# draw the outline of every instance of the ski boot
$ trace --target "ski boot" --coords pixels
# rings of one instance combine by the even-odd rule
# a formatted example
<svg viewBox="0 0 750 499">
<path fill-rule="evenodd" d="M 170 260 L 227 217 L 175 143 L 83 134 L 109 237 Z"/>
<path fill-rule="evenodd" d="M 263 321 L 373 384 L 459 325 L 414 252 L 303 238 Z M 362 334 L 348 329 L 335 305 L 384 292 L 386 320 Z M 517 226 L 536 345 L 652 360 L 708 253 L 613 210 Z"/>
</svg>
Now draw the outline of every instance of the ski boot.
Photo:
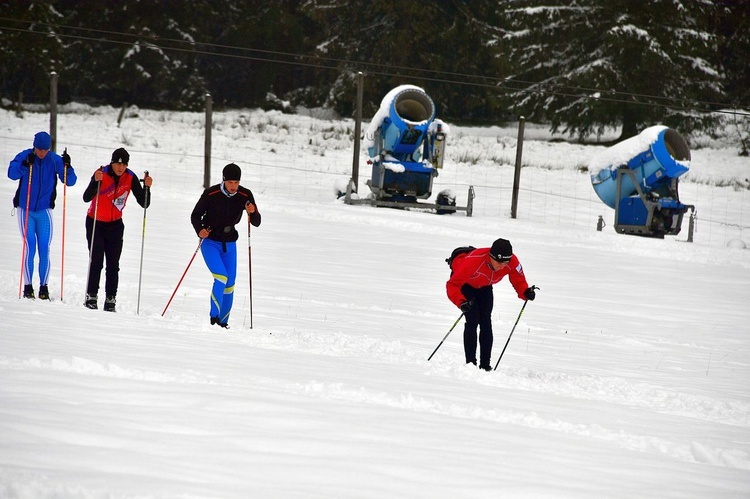
<svg viewBox="0 0 750 499">
<path fill-rule="evenodd" d="M 24 298 L 33 299 L 35 299 L 34 290 L 32 284 L 28 284 L 24 286 L 23 295 Z"/>
<path fill-rule="evenodd" d="M 224 322 L 221 322 L 219 318 L 217 317 L 211 317 L 210 319 L 211 325 L 217 325 L 223 328 L 228 329 L 229 329 L 228 323 Z"/>
<path fill-rule="evenodd" d="M 98 308 L 97 301 L 97 295 L 92 295 L 86 294 L 84 306 L 87 308 L 95 310 Z"/>
<path fill-rule="evenodd" d="M 116 312 L 116 297 L 114 296 L 107 296 L 102 310 L 112 312 Z"/>
<path fill-rule="evenodd" d="M 44 300 L 50 300 L 49 292 L 48 290 L 48 286 L 46 285 L 40 285 L 39 293 L 38 294 L 38 298 Z"/>
</svg>

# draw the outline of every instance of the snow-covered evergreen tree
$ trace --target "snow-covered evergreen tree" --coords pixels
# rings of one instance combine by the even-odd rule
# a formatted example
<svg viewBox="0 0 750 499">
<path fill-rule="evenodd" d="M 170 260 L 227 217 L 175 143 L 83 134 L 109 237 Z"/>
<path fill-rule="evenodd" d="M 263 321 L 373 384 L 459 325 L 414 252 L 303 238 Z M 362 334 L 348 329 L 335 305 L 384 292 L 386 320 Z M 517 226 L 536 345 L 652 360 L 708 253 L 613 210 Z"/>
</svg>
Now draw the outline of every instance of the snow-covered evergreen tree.
<svg viewBox="0 0 750 499">
<path fill-rule="evenodd" d="M 516 110 L 531 119 L 548 119 L 553 130 L 584 138 L 593 135 L 600 135 L 607 127 L 622 126 L 622 139 L 635 135 L 644 127 L 659 123 L 671 126 L 685 133 L 704 128 L 711 123 L 711 117 L 704 112 L 714 109 L 722 97 L 723 73 L 716 63 L 717 37 L 710 29 L 715 6 L 711 1 L 652 0 L 645 3 L 626 0 L 514 0 L 503 7 L 506 31 L 504 35 L 514 73 L 504 84 L 514 97 Z"/>
<path fill-rule="evenodd" d="M 361 71 L 366 75 L 364 86 L 365 113 L 375 113 L 382 97 L 394 87 L 407 83 L 422 86 L 435 100 L 440 113 L 454 118 L 475 119 L 495 118 L 506 109 L 492 88 L 495 81 L 504 71 L 505 59 L 497 57 L 494 51 L 487 49 L 488 32 L 494 31 L 497 20 L 494 2 L 487 0 L 464 2 L 405 2 L 397 0 L 386 0 L 375 2 L 353 2 L 349 0 L 332 0 L 324 2 L 307 2 L 304 9 L 322 28 L 316 54 L 335 62 L 340 71 L 325 76 L 331 79 L 329 101 L 342 115 L 351 115 L 355 99 L 354 73 Z"/>
<path fill-rule="evenodd" d="M 24 2 L 2 1 L 0 5 L 3 21 L 0 32 L 0 95 L 10 97 L 14 102 L 23 95 L 23 100 L 34 100 L 38 94 L 48 95 L 50 86 L 50 71 L 56 71 L 59 75 L 63 65 L 65 44 L 56 25 L 63 16 L 51 5 L 44 2 Z"/>
</svg>

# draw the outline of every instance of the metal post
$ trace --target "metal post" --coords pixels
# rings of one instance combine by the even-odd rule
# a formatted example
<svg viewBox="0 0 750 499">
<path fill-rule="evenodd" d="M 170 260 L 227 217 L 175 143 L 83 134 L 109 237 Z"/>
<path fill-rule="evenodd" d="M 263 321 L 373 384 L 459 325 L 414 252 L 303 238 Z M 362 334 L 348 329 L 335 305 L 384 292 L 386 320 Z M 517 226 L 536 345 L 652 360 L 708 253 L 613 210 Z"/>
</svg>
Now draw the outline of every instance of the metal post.
<svg viewBox="0 0 750 499">
<path fill-rule="evenodd" d="M 252 225 L 251 222 L 250 213 L 247 214 L 248 228 L 248 257 L 249 279 L 249 289 L 250 321 L 250 329 L 254 328 L 253 327 L 253 298 L 252 275 L 252 264 L 251 241 L 251 229 Z"/>
<path fill-rule="evenodd" d="M 522 153 L 524 137 L 525 119 L 522 115 L 519 119 L 519 124 L 517 144 L 516 158 L 514 180 L 512 195 L 511 218 L 517 218 L 517 211 L 518 197 L 522 159 Z"/>
<path fill-rule="evenodd" d="M 361 135 L 362 108 L 363 90 L 363 72 L 357 72 L 357 88 L 356 109 L 355 120 L 354 143 L 354 148 L 352 170 L 353 191 L 357 192 L 359 169 L 359 163 Z"/>
<path fill-rule="evenodd" d="M 461 314 L 450 329 L 440 342 L 432 353 L 428 358 L 427 360 L 430 361 L 431 359 L 453 330 L 461 319 L 465 314 L 463 311 Z"/>
<path fill-rule="evenodd" d="M 97 191 L 93 202 L 95 203 L 94 208 L 91 236 L 89 243 L 88 266 L 85 284 L 86 289 L 85 296 L 85 301 L 88 301 L 88 296 L 89 282 L 91 274 L 91 268 L 94 244 L 95 244 L 95 232 L 98 212 L 99 196 L 101 192 L 101 179 L 97 183 Z M 103 170 L 103 166 L 98 169 Z"/>
<path fill-rule="evenodd" d="M 60 296 L 61 302 L 64 298 L 64 276 L 65 248 L 66 226 L 66 215 L 67 193 L 67 174 L 69 165 L 64 163 L 63 186 L 63 197 L 62 220 L 62 233 L 61 256 L 61 273 Z M 67 155 L 67 147 L 64 150 L 63 156 Z"/>
<path fill-rule="evenodd" d="M 149 176 L 148 169 L 144 173 L 144 204 L 142 228 L 142 240 L 140 258 L 137 303 L 136 313 L 139 315 L 140 301 L 141 293 L 142 275 L 145 241 L 146 219 L 146 213 L 150 198 L 150 187 L 145 184 L 145 178 Z"/>
<path fill-rule="evenodd" d="M 202 243 L 205 239 L 200 239 L 197 247 L 187 266 L 180 279 L 176 287 L 164 309 L 161 315 L 162 317 L 165 314 L 184 278 L 193 262 L 194 259 L 201 247 Z"/>
<path fill-rule="evenodd" d="M 596 230 L 601 232 L 604 227 L 605 227 L 605 223 L 602 215 L 599 215 L 597 223 Z"/>
<path fill-rule="evenodd" d="M 514 331 L 529 300 L 525 300 L 523 305 L 514 324 L 509 336 L 503 349 L 494 368 L 496 371 L 504 353 L 507 348 Z M 533 289 L 540 289 L 533 285 L 530 287 Z"/>
<path fill-rule="evenodd" d="M 58 78 L 58 74 L 54 71 L 51 72 L 50 87 L 50 128 L 49 132 L 51 137 L 51 150 L 56 152 L 56 134 L 57 114 L 58 94 L 57 90 Z"/>
<path fill-rule="evenodd" d="M 212 121 L 212 98 L 210 93 L 205 94 L 205 132 L 204 155 L 204 188 L 208 188 L 210 185 L 211 157 L 211 143 Z"/>
<path fill-rule="evenodd" d="M 124 114 L 128 106 L 128 105 L 127 101 L 124 101 L 117 119 L 117 124 L 118 128 L 119 128 L 124 117 Z"/>
<path fill-rule="evenodd" d="M 24 275 L 26 264 L 26 259 L 27 251 L 29 251 L 28 238 L 28 226 L 31 191 L 31 184 L 33 176 L 34 164 L 36 161 L 36 157 L 33 162 L 29 167 L 29 174 L 27 188 L 26 204 L 24 214 L 24 221 L 23 244 L 21 263 L 21 271 L 19 283 L 19 299 L 21 298 L 24 281 Z M 31 284 L 31 275 L 29 275 L 29 284 Z"/>
</svg>

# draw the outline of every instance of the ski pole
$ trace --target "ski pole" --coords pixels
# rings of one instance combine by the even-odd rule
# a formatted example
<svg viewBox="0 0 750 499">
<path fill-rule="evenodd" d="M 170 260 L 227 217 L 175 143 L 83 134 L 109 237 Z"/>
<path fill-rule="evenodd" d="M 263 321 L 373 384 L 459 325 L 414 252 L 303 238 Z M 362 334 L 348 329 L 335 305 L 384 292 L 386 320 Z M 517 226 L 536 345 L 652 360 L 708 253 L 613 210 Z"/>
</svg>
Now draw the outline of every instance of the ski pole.
<svg viewBox="0 0 750 499">
<path fill-rule="evenodd" d="M 504 347 L 496 364 L 494 370 L 496 370 L 509 343 L 513 333 L 529 300 L 525 300 L 523 305 L 520 311 L 513 327 Z M 540 289 L 537 287 L 532 285 L 532 289 Z"/>
<path fill-rule="evenodd" d="M 69 165 L 63 164 L 64 171 L 63 176 L 63 199 L 62 222 L 62 237 L 61 260 L 61 274 L 60 297 L 62 302 L 64 295 L 64 270 L 65 248 L 66 209 L 67 189 L 67 170 Z M 67 148 L 65 148 L 63 155 L 67 155 Z"/>
<path fill-rule="evenodd" d="M 93 249 L 95 242 L 95 231 L 97 218 L 99 197 L 101 185 L 101 179 L 97 183 L 97 189 L 94 200 L 94 213 L 92 227 L 91 237 L 89 247 L 88 265 L 86 281 L 86 294 L 88 294 L 88 289 L 91 270 Z M 100 171 L 102 168 L 100 166 Z"/>
<path fill-rule="evenodd" d="M 251 228 L 250 215 L 249 212 L 247 217 L 248 223 L 248 251 L 249 273 L 249 287 L 250 321 L 250 329 L 254 328 L 253 327 L 253 298 L 252 275 L 252 265 L 251 242 Z"/>
<path fill-rule="evenodd" d="M 431 359 L 455 327 L 464 315 L 464 311 L 461 314 L 447 333 L 443 338 L 435 349 L 432 353 L 428 358 L 428 361 L 432 360 Z"/>
<path fill-rule="evenodd" d="M 200 239 L 199 243 L 193 255 L 190 260 L 188 265 L 178 283 L 168 302 L 163 311 L 161 315 L 164 316 L 169 306 L 184 278 L 193 262 L 194 259 L 201 246 L 204 239 Z"/>
<path fill-rule="evenodd" d="M 24 221 L 23 244 L 21 264 L 21 273 L 19 281 L 19 300 L 22 295 L 23 280 L 25 267 L 25 262 L 28 249 L 28 226 L 30 202 L 31 190 L 31 185 L 33 173 L 34 160 L 29 166 L 29 174 L 27 192 L 26 206 L 24 216 L 25 220 Z"/>
<path fill-rule="evenodd" d="M 145 239 L 146 219 L 146 210 L 149 203 L 150 195 L 149 186 L 145 186 L 145 177 L 148 177 L 149 173 L 146 169 L 144 176 L 144 209 L 143 216 L 142 239 L 140 260 L 139 273 L 138 295 L 137 300 L 137 315 L 139 315 L 139 311 L 141 291 L 142 274 Z"/>
</svg>

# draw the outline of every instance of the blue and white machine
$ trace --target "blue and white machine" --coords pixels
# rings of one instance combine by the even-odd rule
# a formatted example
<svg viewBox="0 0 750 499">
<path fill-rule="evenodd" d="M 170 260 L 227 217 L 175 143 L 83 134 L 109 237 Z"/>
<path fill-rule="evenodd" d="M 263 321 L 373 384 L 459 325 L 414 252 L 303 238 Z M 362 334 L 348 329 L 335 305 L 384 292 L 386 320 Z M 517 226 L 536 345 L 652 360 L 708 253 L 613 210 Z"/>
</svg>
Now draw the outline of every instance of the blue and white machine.
<svg viewBox="0 0 750 499">
<path fill-rule="evenodd" d="M 424 90 L 412 85 L 402 85 L 391 90 L 383 99 L 365 134 L 363 144 L 367 151 L 368 161 L 372 168 L 372 175 L 367 184 L 372 192 L 372 198 L 366 202 L 376 206 L 429 208 L 436 209 L 439 214 L 465 210 L 470 217 L 472 211 L 473 187 L 469 190 L 469 202 L 467 207 L 456 207 L 454 194 L 448 190 L 439 193 L 435 204 L 418 203 L 419 199 L 428 199 L 432 194 L 433 182 L 443 165 L 445 146 L 449 130 L 448 124 L 436 118 L 435 103 Z M 355 203 L 348 195 L 347 202 Z"/>
<path fill-rule="evenodd" d="M 438 175 L 437 169 L 442 167 L 442 152 L 445 142 L 445 133 L 442 129 L 444 125 L 439 121 L 434 127 L 436 111 L 433 101 L 421 88 L 410 85 L 403 85 L 391 90 L 384 98 L 365 135 L 365 143 L 372 168 L 372 177 L 368 185 L 377 198 L 408 202 L 427 198 L 431 195 L 433 179 Z M 437 139 L 437 127 L 441 128 L 441 138 Z M 434 154 L 437 143 L 438 153 Z"/>
<path fill-rule="evenodd" d="M 683 216 L 688 209 L 694 210 L 694 206 L 680 203 L 678 192 L 678 178 L 688 171 L 691 156 L 687 143 L 677 131 L 663 126 L 655 126 L 646 129 L 638 135 L 607 149 L 593 158 L 589 166 L 593 188 L 601 200 L 608 206 L 615 209 L 615 230 L 620 233 L 662 238 L 666 235 L 675 235 L 680 232 Z"/>
</svg>

